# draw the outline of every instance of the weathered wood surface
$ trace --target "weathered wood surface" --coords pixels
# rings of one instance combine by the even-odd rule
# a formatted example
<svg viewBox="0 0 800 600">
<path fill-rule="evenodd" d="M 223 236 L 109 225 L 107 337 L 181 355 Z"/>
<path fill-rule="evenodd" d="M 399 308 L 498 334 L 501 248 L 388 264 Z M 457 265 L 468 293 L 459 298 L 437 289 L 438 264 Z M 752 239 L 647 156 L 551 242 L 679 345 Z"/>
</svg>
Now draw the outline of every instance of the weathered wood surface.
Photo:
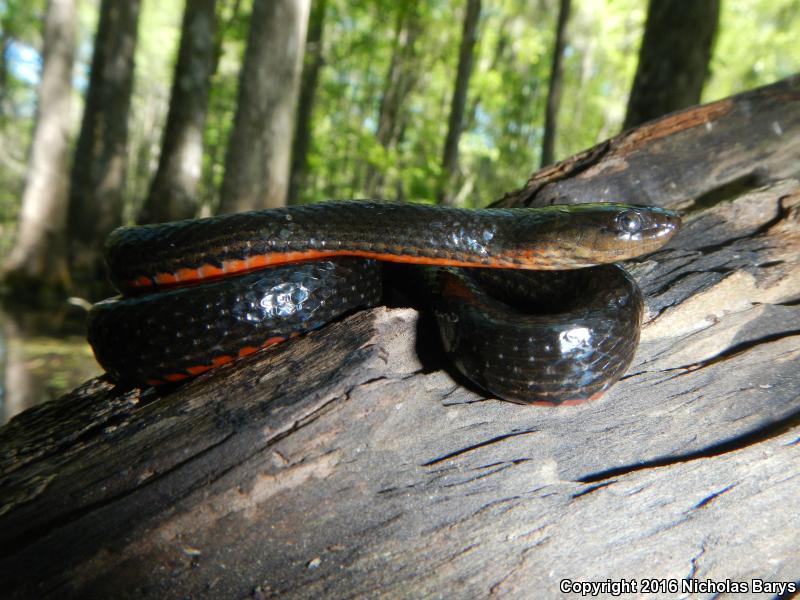
<svg viewBox="0 0 800 600">
<path fill-rule="evenodd" d="M 648 313 L 641 347 L 629 374 L 599 402 L 567 408 L 524 407 L 488 399 L 460 384 L 437 360 L 426 320 L 410 309 L 374 309 L 169 391 L 118 390 L 106 382 L 92 381 L 69 396 L 23 413 L 0 431 L 0 580 L 8 597 L 154 598 L 337 597 L 558 597 L 560 580 L 595 581 L 650 578 L 800 581 L 800 274 L 800 182 L 785 178 L 727 200 L 690 206 L 684 228 L 666 250 L 628 265 L 647 296 Z"/>
</svg>

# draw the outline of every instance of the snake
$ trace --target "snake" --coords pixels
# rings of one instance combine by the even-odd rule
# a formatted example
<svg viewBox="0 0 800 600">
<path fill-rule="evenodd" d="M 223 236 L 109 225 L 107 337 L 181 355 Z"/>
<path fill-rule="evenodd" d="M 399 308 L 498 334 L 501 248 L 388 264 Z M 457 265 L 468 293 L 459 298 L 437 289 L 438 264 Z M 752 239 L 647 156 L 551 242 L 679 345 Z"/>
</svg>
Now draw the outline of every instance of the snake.
<svg viewBox="0 0 800 600">
<path fill-rule="evenodd" d="M 618 203 L 569 204 L 535 208 L 457 208 L 402 202 L 366 201 L 331 201 L 151 225 L 118 228 L 106 239 L 105 256 L 112 282 L 122 295 L 94 304 L 88 315 L 88 339 L 98 361 L 113 380 L 151 386 L 180 382 L 382 302 L 383 263 L 404 263 L 435 317 L 443 351 L 459 374 L 493 397 L 525 404 L 568 405 L 596 399 L 620 379 L 632 361 L 639 339 L 644 305 L 641 292 L 632 277 L 616 263 L 656 251 L 675 235 L 681 224 L 680 214 L 666 209 Z"/>
</svg>

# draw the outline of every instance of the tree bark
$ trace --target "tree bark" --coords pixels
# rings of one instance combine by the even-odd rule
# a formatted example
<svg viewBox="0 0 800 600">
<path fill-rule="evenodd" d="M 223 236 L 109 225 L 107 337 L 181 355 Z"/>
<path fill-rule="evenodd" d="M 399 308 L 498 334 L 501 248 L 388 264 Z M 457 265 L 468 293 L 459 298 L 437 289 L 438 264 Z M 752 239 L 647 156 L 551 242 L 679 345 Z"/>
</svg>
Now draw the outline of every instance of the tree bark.
<svg viewBox="0 0 800 600">
<path fill-rule="evenodd" d="M 197 189 L 202 173 L 203 149 L 203 136 L 209 99 L 210 85 L 215 59 L 216 0 L 187 0 L 183 20 L 180 46 L 176 63 L 169 111 L 165 128 L 159 164 L 147 198 L 138 218 L 140 224 L 179 220 L 195 217 L 198 209 Z"/>
<path fill-rule="evenodd" d="M 557 129 L 558 113 L 560 104 L 563 75 L 563 56 L 566 43 L 566 28 L 570 11 L 570 0 L 561 0 L 558 16 L 555 42 L 553 51 L 550 80 L 546 106 L 542 148 L 541 166 L 546 166 L 554 161 L 555 136 Z"/>
<path fill-rule="evenodd" d="M 228 147 L 219 213 L 226 213 L 285 205 L 287 198 L 292 137 L 309 11 L 309 0 L 254 0 L 248 42 L 240 77 L 239 98 L 235 120 Z"/>
<path fill-rule="evenodd" d="M 448 129 L 443 152 L 442 167 L 442 177 L 439 193 L 439 202 L 446 205 L 454 205 L 456 198 L 454 187 L 458 166 L 458 146 L 463 127 L 468 89 L 474 61 L 474 52 L 481 9 L 481 0 L 467 0 L 460 46 L 456 80 L 453 93 L 448 124 Z"/>
<path fill-rule="evenodd" d="M 72 71 L 75 51 L 76 13 L 74 0 L 50 0 L 44 25 L 44 41 L 43 62 L 35 128 L 30 154 L 30 161 L 24 189 L 18 231 L 14 247 L 4 266 L 4 277 L 16 294 L 41 299 L 41 295 L 62 296 L 68 287 L 68 271 L 65 257 L 66 247 L 65 237 L 68 193 L 68 157 L 70 137 L 72 82 Z"/>
<path fill-rule="evenodd" d="M 117 2 L 113 0 L 102 0 L 84 113 L 72 167 L 68 222 L 68 234 L 71 242 L 70 255 L 71 272 L 78 292 L 94 298 L 108 292 L 105 282 L 105 270 L 101 250 L 108 233 L 121 224 L 128 131 L 128 118 L 133 83 L 135 51 L 140 0 Z"/>
<path fill-rule="evenodd" d="M 384 85 L 384 90 L 379 107 L 376 137 L 381 146 L 388 151 L 395 147 L 401 139 L 405 121 L 404 106 L 408 96 L 415 86 L 418 73 L 416 62 L 417 52 L 416 41 L 423 27 L 420 20 L 418 0 L 410 0 L 405 3 L 401 3 L 398 8 L 392 54 Z M 382 166 L 370 165 L 365 176 L 365 186 L 368 195 L 372 197 L 383 197 L 384 176 Z"/>
<path fill-rule="evenodd" d="M 727 100 L 724 113 L 698 106 L 644 128 L 624 159 L 613 152 L 571 175 L 587 186 L 605 186 L 607 170 L 636 170 L 635 176 L 665 190 L 657 204 L 684 207 L 684 228 L 664 250 L 626 265 L 646 296 L 647 312 L 640 348 L 628 374 L 598 402 L 558 409 L 520 406 L 493 400 L 468 387 L 438 360 L 426 321 L 412 309 L 372 309 L 171 389 L 124 389 L 99 379 L 54 402 L 26 411 L 0 430 L 0 575 L 9 598 L 318 597 L 428 597 L 446 590 L 451 597 L 559 597 L 561 581 L 656 579 L 667 581 L 797 581 L 796 516 L 800 508 L 800 454 L 796 451 L 800 418 L 800 352 L 800 181 L 787 178 L 713 197 L 721 179 L 707 176 L 718 164 L 739 179 L 754 161 L 775 177 L 798 170 L 800 83 L 799 77 Z M 698 170 L 677 170 L 683 181 L 643 167 L 645 157 L 664 162 L 663 142 L 680 134 L 681 154 L 698 163 Z M 526 205 L 529 190 L 505 197 Z M 755 140 L 746 126 L 753 120 L 761 133 Z M 702 191 L 687 199 L 683 186 Z M 741 162 L 723 154 L 735 147 Z"/>
<path fill-rule="evenodd" d="M 292 151 L 292 160 L 290 186 L 288 196 L 288 203 L 299 203 L 305 187 L 307 172 L 307 157 L 311 139 L 311 122 L 319 72 L 324 62 L 322 50 L 325 15 L 327 0 L 317 0 L 312 4 L 305 50 L 305 64 L 303 68 L 296 119 L 296 125 Z"/>
<path fill-rule="evenodd" d="M 687 3 L 680 0 L 650 0 L 645 31 L 639 55 L 639 62 L 629 100 L 623 130 L 644 122 L 695 104 L 699 102 L 707 74 L 719 17 L 720 0 L 705 0 Z"/>
</svg>

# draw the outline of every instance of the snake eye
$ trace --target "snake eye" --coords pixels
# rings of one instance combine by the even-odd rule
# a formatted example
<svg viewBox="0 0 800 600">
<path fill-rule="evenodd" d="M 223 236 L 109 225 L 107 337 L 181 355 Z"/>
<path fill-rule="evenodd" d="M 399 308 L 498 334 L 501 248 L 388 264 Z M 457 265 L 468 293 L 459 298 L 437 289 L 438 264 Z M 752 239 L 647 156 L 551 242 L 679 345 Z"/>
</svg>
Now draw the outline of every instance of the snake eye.
<svg viewBox="0 0 800 600">
<path fill-rule="evenodd" d="M 629 210 L 619 214 L 616 218 L 616 226 L 619 232 L 628 235 L 634 235 L 639 233 L 642 231 L 644 224 L 642 216 L 636 211 L 632 210 Z"/>
</svg>

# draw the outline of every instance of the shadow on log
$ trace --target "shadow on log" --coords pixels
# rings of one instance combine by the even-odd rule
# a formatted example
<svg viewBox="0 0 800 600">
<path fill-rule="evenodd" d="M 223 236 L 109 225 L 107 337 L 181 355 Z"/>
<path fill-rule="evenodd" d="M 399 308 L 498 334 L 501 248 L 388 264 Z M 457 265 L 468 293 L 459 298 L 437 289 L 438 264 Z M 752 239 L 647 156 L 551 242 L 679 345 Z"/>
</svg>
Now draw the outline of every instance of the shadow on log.
<svg viewBox="0 0 800 600">
<path fill-rule="evenodd" d="M 120 389 L 96 379 L 61 399 L 27 411 L 0 430 L 0 580 L 10 597 L 190 597 L 195 598 L 399 596 L 504 597 L 557 596 L 561 580 L 675 579 L 797 581 L 800 565 L 797 543 L 800 502 L 800 183 L 791 177 L 800 169 L 800 92 L 794 79 L 721 102 L 663 118 L 534 176 L 525 189 L 504 199 L 518 203 L 586 199 L 584 190 L 607 190 L 616 199 L 685 206 L 685 228 L 665 250 L 627 265 L 647 296 L 646 324 L 637 358 L 625 378 L 598 402 L 566 408 L 525 407 L 488 399 L 459 385 L 446 371 L 423 367 L 416 351 L 419 322 L 415 310 L 377 308 L 169 390 Z M 730 182 L 750 182 L 736 190 Z"/>
</svg>

